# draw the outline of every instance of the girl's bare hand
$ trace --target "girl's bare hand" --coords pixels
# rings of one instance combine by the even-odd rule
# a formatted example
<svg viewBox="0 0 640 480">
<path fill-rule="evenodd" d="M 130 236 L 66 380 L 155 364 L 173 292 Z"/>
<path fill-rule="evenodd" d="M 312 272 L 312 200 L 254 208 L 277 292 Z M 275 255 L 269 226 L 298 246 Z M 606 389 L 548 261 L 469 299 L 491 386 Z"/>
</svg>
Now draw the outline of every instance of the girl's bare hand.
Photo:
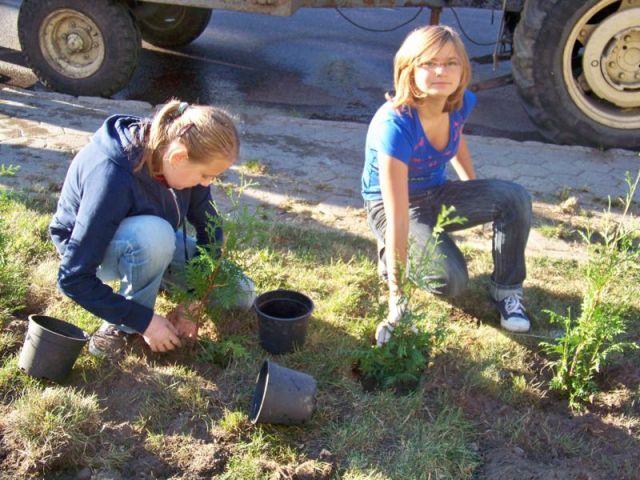
<svg viewBox="0 0 640 480">
<path fill-rule="evenodd" d="M 196 341 L 198 334 L 198 324 L 190 319 L 197 314 L 199 307 L 197 304 L 192 304 L 185 308 L 185 306 L 181 304 L 176 307 L 173 311 L 169 313 L 167 317 L 176 329 L 179 336 L 190 341 Z"/>
<path fill-rule="evenodd" d="M 166 318 L 158 314 L 154 314 L 150 323 L 142 335 L 145 341 L 154 352 L 164 352 L 172 350 L 177 347 L 182 346 L 177 330 Z"/>
</svg>

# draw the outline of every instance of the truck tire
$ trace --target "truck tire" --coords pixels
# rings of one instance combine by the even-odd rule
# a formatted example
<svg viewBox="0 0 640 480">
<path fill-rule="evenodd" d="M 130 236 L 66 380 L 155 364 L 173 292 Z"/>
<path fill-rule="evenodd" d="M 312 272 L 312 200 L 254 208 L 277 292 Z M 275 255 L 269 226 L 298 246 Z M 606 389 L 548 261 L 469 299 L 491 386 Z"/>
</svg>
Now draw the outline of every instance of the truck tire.
<svg viewBox="0 0 640 480">
<path fill-rule="evenodd" d="M 176 5 L 153 4 L 145 3 L 135 11 L 143 40 L 155 46 L 169 48 L 187 45 L 199 37 L 208 25 L 212 14 L 210 9 L 184 7 Z"/>
<path fill-rule="evenodd" d="M 113 0 L 23 0 L 19 13 L 18 22 L 19 41 L 27 63 L 44 85 L 54 90 L 74 95 L 103 96 L 107 97 L 121 89 L 127 84 L 136 67 L 141 46 L 140 34 L 131 13 L 124 4 Z"/>
<path fill-rule="evenodd" d="M 557 143 L 590 145 L 602 148 L 640 148 L 640 21 L 640 3 L 636 0 L 527 0 L 514 36 L 514 55 L 512 65 L 515 82 L 528 114 L 544 136 Z"/>
</svg>

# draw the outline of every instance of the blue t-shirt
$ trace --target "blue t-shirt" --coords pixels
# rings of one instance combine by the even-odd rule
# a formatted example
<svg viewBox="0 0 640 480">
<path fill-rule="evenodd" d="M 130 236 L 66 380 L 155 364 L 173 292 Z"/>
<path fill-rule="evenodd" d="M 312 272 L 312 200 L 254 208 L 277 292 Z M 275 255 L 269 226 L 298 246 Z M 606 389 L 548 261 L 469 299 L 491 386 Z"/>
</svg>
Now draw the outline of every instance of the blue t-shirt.
<svg viewBox="0 0 640 480">
<path fill-rule="evenodd" d="M 375 114 L 369 126 L 366 140 L 365 155 L 365 163 L 362 178 L 362 195 L 365 201 L 378 200 L 382 198 L 380 189 L 378 157 L 379 153 L 394 157 L 408 165 L 409 196 L 424 193 L 427 189 L 443 184 L 446 180 L 445 166 L 457 153 L 463 126 L 476 103 L 476 95 L 465 90 L 461 109 L 450 112 L 449 144 L 440 152 L 430 144 L 423 130 L 417 111 L 413 107 L 394 111 L 391 102 L 384 103 Z"/>
</svg>

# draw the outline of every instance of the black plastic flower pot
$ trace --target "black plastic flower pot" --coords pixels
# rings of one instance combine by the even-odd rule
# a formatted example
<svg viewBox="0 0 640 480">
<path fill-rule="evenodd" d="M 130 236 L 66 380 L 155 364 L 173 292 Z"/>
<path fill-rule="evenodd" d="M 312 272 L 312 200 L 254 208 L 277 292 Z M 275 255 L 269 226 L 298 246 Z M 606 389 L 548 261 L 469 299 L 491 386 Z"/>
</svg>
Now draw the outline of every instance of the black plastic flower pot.
<svg viewBox="0 0 640 480">
<path fill-rule="evenodd" d="M 315 409 L 317 386 L 315 379 L 310 375 L 284 367 L 267 360 L 263 364 L 257 379 L 252 402 L 250 419 L 252 423 L 269 423 L 289 425 L 301 424 L 310 419 Z"/>
<path fill-rule="evenodd" d="M 71 370 L 84 345 L 88 342 L 89 337 L 83 330 L 72 324 L 45 315 L 30 315 L 28 329 L 19 359 L 19 367 L 30 376 L 49 379 L 59 383 L 64 380 Z"/>
<path fill-rule="evenodd" d="M 304 344 L 309 319 L 314 309 L 314 305 L 311 299 L 302 293 L 288 290 L 275 290 L 264 293 L 257 297 L 254 303 L 254 308 L 258 318 L 260 343 L 265 350 L 273 354 L 279 354 L 290 353 L 297 349 L 301 348 Z"/>
</svg>

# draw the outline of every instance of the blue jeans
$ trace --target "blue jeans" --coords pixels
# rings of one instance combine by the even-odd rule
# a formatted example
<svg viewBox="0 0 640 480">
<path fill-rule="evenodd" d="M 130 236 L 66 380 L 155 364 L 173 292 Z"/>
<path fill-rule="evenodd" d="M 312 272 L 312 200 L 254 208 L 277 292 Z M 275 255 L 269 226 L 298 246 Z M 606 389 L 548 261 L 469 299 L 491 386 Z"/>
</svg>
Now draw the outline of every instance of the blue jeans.
<svg viewBox="0 0 640 480">
<path fill-rule="evenodd" d="M 433 228 L 443 205 L 457 209 L 453 215 L 467 218 L 465 224 L 449 226 L 446 231 L 451 232 L 486 223 L 493 223 L 492 251 L 494 268 L 491 278 L 491 294 L 496 300 L 512 293 L 521 292 L 526 273 L 525 258 L 524 254 L 530 228 L 532 214 L 531 197 L 523 187 L 511 182 L 491 179 L 465 181 L 451 181 L 410 198 L 409 213 L 409 235 L 418 248 L 431 240 Z M 466 289 L 468 281 L 467 265 L 461 252 L 448 234 L 442 233 L 438 250 L 439 275 L 433 280 L 442 285 L 433 292 L 454 298 Z M 386 220 L 383 201 L 364 202 L 369 225 L 378 240 L 380 261 L 385 263 L 385 240 Z"/>
<path fill-rule="evenodd" d="M 168 285 L 181 284 L 185 265 L 185 241 L 181 231 L 175 232 L 170 224 L 161 217 L 146 215 L 129 217 L 122 221 L 109 245 L 103 260 L 97 271 L 98 278 L 104 282 L 120 280 L 120 287 L 118 293 L 126 298 L 153 309 L 161 284 Z M 243 296 L 238 302 L 238 308 L 248 308 L 253 299 L 253 284 L 247 279 L 243 289 Z M 194 257 L 196 250 L 196 240 L 187 236 L 186 247 L 189 258 Z M 126 325 L 117 325 L 118 329 L 128 333 L 138 333 Z M 102 328 L 111 325 L 105 321 Z"/>
</svg>

